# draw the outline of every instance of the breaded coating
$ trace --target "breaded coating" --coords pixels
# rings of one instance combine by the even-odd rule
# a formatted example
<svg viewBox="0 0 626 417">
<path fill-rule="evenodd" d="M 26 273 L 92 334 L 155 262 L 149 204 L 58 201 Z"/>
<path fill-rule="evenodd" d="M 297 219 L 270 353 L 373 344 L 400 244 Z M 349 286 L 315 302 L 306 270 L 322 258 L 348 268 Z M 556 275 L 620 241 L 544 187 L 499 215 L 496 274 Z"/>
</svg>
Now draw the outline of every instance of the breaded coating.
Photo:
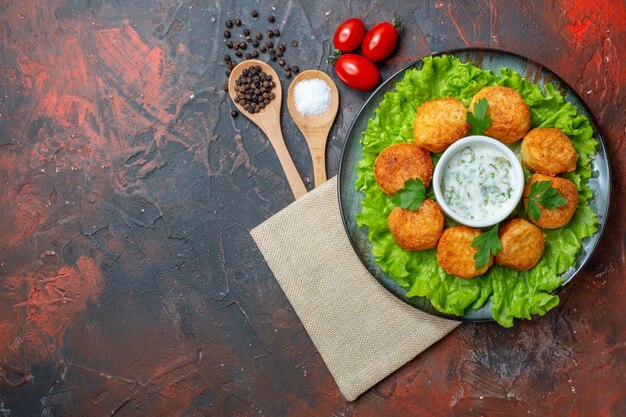
<svg viewBox="0 0 626 417">
<path fill-rule="evenodd" d="M 522 142 L 520 151 L 523 162 L 530 170 L 543 174 L 553 176 L 565 172 L 575 172 L 578 155 L 569 138 L 559 128 L 535 128 L 526 134 Z"/>
<path fill-rule="evenodd" d="M 467 110 L 461 101 L 455 98 L 441 98 L 425 102 L 418 107 L 416 118 L 414 124 L 414 140 L 416 144 L 432 152 L 441 152 L 448 148 L 451 144 L 468 135 L 470 128 L 466 121 Z"/>
<path fill-rule="evenodd" d="M 481 230 L 472 228 L 465 226 L 455 226 L 445 230 L 439 240 L 437 247 L 437 260 L 440 266 L 449 274 L 462 278 L 469 279 L 484 274 L 493 263 L 493 256 L 490 256 L 490 261 L 480 269 L 476 269 L 475 264 L 474 256 L 477 252 L 478 248 L 471 247 L 473 240 L 482 233 Z"/>
<path fill-rule="evenodd" d="M 420 178 L 426 187 L 429 184 L 433 173 L 433 164 L 429 152 L 422 148 L 414 144 L 408 143 L 400 143 L 385 148 L 378 156 L 374 165 L 374 178 L 380 187 L 387 195 L 392 196 L 400 189 L 404 187 L 405 182 L 410 179 Z"/>
<path fill-rule="evenodd" d="M 388 217 L 388 223 L 390 231 L 398 245 L 404 249 L 411 251 L 420 251 L 434 248 L 442 233 L 444 224 L 444 219 L 443 214 L 438 204 L 434 201 L 430 199 L 425 199 L 416 211 L 407 210 L 396 206 Z"/>
<path fill-rule="evenodd" d="M 470 104 L 470 111 L 473 112 L 474 105 L 480 98 L 485 98 L 489 104 L 487 113 L 491 115 L 491 125 L 484 131 L 484 135 L 492 137 L 506 144 L 509 144 L 523 138 L 530 127 L 530 111 L 528 106 L 518 92 L 508 87 L 496 86 L 491 87 L 486 87 L 479 91 L 473 98 Z"/>
<path fill-rule="evenodd" d="M 553 229 L 561 227 L 567 224 L 571 219 L 578 205 L 578 193 L 575 183 L 563 178 L 548 176 L 535 173 L 526 185 L 523 196 L 524 207 L 528 206 L 530 188 L 533 183 L 539 181 L 551 181 L 551 187 L 556 188 L 563 196 L 568 201 L 565 205 L 561 207 L 553 209 L 547 209 L 538 203 L 541 213 L 538 221 L 530 220 L 540 227 L 548 229 Z"/>
<path fill-rule="evenodd" d="M 517 218 L 509 221 L 500 229 L 499 236 L 503 249 L 495 256 L 495 262 L 500 265 L 519 271 L 525 271 L 531 269 L 538 263 L 542 256 L 544 249 L 544 235 L 538 227 L 523 219 Z"/>
</svg>

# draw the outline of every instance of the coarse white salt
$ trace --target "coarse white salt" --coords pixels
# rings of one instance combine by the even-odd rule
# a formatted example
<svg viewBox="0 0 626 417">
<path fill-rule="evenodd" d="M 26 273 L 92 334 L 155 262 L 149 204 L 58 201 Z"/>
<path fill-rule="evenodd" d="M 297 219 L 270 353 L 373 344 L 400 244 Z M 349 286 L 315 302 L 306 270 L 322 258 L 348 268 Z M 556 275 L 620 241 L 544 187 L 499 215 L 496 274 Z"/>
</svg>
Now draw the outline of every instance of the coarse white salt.
<svg viewBox="0 0 626 417">
<path fill-rule="evenodd" d="M 315 78 L 299 81 L 294 87 L 294 101 L 298 112 L 305 116 L 318 116 L 324 114 L 329 108 L 331 101 L 331 89 L 325 81 Z"/>
</svg>

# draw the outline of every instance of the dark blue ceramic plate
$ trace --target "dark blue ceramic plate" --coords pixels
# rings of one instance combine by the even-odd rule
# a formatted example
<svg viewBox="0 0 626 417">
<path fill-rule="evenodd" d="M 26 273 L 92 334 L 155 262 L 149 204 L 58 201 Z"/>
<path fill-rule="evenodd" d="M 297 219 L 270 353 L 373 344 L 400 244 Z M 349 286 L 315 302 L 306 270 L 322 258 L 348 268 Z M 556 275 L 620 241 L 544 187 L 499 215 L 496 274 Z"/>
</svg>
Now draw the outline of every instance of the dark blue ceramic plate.
<svg viewBox="0 0 626 417">
<path fill-rule="evenodd" d="M 406 298 L 406 291 L 378 267 L 371 252 L 371 245 L 367 237 L 367 229 L 357 227 L 355 216 L 361 211 L 363 194 L 355 190 L 357 175 L 356 167 L 362 156 L 361 136 L 367 127 L 368 120 L 373 117 L 386 92 L 394 90 L 397 83 L 403 79 L 405 71 L 411 68 L 421 68 L 423 62 L 420 60 L 397 73 L 378 88 L 363 106 L 352 125 L 342 152 L 339 170 L 338 187 L 339 201 L 344 225 L 355 251 L 371 274 L 388 290 L 400 299 L 421 310 L 439 316 L 466 321 L 492 321 L 491 301 L 478 310 L 468 308 L 462 317 L 445 315 L 434 308 L 428 299 L 418 297 Z M 508 52 L 486 49 L 463 49 L 444 52 L 458 58 L 463 62 L 469 62 L 480 68 L 488 69 L 497 74 L 502 67 L 511 68 L 532 82 L 542 87 L 549 82 L 562 93 L 566 100 L 576 107 L 580 112 L 589 118 L 599 144 L 596 155 L 592 162 L 593 173 L 587 185 L 595 192 L 590 204 L 599 219 L 598 232 L 593 236 L 584 240 L 575 264 L 563 274 L 566 285 L 583 268 L 590 258 L 600 239 L 606 223 L 610 198 L 610 171 L 606 149 L 602 135 L 594 118 L 585 104 L 572 88 L 553 72 L 531 60 Z"/>
</svg>

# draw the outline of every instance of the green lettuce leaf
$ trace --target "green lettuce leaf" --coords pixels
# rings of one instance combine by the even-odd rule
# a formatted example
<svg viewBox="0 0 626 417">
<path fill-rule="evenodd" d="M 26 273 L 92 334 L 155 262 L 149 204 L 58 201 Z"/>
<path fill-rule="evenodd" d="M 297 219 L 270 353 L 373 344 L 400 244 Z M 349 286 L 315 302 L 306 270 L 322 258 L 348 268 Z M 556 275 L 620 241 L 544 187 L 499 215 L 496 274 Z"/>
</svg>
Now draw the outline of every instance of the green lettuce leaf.
<svg viewBox="0 0 626 417">
<path fill-rule="evenodd" d="M 407 297 L 427 297 L 436 309 L 446 314 L 463 315 L 468 308 L 480 309 L 488 300 L 492 302 L 492 313 L 498 323 L 506 327 L 512 326 L 515 318 L 530 319 L 533 314 L 542 315 L 558 304 L 560 298 L 552 293 L 564 280 L 559 276 L 572 266 L 583 239 L 597 232 L 597 218 L 588 203 L 593 193 L 585 184 L 591 175 L 591 160 L 597 144 L 588 119 L 582 115 L 550 84 L 545 85 L 544 90 L 525 79 L 511 69 L 501 69 L 499 76 L 460 61 L 452 56 L 444 55 L 437 57 L 427 57 L 421 70 L 409 69 L 395 91 L 387 93 L 362 136 L 363 156 L 357 167 L 358 177 L 355 187 L 364 194 L 362 210 L 357 216 L 358 227 L 366 227 L 374 256 L 381 269 L 408 291 Z M 485 275 L 469 280 L 459 279 L 444 272 L 437 263 L 435 250 L 416 252 L 405 251 L 396 244 L 387 226 L 387 218 L 393 208 L 392 200 L 380 190 L 373 177 L 373 166 L 378 153 L 394 143 L 413 142 L 413 123 L 417 109 L 424 101 L 445 97 L 456 97 L 468 106 L 474 94 L 484 87 L 491 85 L 501 85 L 518 90 L 530 108 L 532 127 L 558 127 L 571 139 L 579 157 L 576 171 L 563 176 L 574 182 L 578 188 L 580 200 L 578 208 L 569 224 L 557 230 L 546 230 L 545 252 L 539 263 L 531 271 L 517 272 L 494 264 Z M 435 154 L 432 158 L 436 164 L 440 155 Z M 426 192 L 433 194 L 430 186 Z"/>
</svg>

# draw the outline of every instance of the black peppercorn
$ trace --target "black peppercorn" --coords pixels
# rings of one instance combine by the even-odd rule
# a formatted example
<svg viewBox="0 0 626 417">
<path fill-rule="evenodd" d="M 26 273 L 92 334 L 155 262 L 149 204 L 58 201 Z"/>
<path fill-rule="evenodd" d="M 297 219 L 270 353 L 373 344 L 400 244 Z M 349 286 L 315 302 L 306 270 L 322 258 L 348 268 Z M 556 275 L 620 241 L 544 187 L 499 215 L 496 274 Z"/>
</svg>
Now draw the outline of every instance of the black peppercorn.
<svg viewBox="0 0 626 417">
<path fill-rule="evenodd" d="M 227 28 L 232 28 L 233 26 L 233 22 L 229 19 L 225 21 L 225 24 Z"/>
<path fill-rule="evenodd" d="M 276 18 L 272 15 L 269 15 L 267 18 L 268 22 L 270 23 L 274 23 L 275 19 Z"/>
<path fill-rule="evenodd" d="M 246 59 L 251 59 L 252 57 L 253 56 L 249 53 L 246 53 L 244 57 Z"/>
<path fill-rule="evenodd" d="M 243 32 L 244 36 L 248 36 L 250 34 L 250 30 L 246 28 L 246 29 L 243 30 Z"/>
<path fill-rule="evenodd" d="M 231 36 L 231 32 L 227 30 L 225 32 L 224 30 L 223 36 L 226 38 L 230 38 Z"/>
<path fill-rule="evenodd" d="M 276 55 L 274 54 L 270 54 L 270 60 L 272 61 L 276 61 L 277 59 Z"/>
<path fill-rule="evenodd" d="M 251 16 L 255 18 L 259 17 L 258 16 L 258 11 L 256 10 L 252 10 L 251 12 Z"/>
<path fill-rule="evenodd" d="M 294 65 L 293 67 L 292 65 L 292 71 L 293 73 L 298 74 L 299 72 L 300 71 L 298 66 Z"/>
<path fill-rule="evenodd" d="M 234 24 L 239 27 L 239 25 L 240 27 L 242 23 L 240 19 L 235 19 Z"/>
<path fill-rule="evenodd" d="M 255 46 L 255 48 L 259 46 L 259 42 L 257 40 L 253 40 L 255 41 L 251 41 L 253 42 L 251 43 L 254 48 Z"/>
<path fill-rule="evenodd" d="M 284 59 L 280 59 L 278 62 L 280 66 L 285 66 L 285 62 Z"/>
<path fill-rule="evenodd" d="M 285 65 L 284 68 L 286 71 L 291 71 L 291 66 L 287 65 Z"/>
<path fill-rule="evenodd" d="M 267 49 L 266 49 L 265 45 L 260 45 L 259 50 L 263 53 L 265 53 Z"/>
<path fill-rule="evenodd" d="M 278 49 L 284 51 L 286 48 L 285 44 L 282 43 L 278 45 Z"/>
<path fill-rule="evenodd" d="M 233 42 L 232 45 L 233 49 L 238 50 L 239 48 L 239 43 L 237 42 Z"/>
<path fill-rule="evenodd" d="M 235 118 L 239 115 L 238 114 L 237 110 L 231 110 L 230 115 L 231 113 L 231 117 Z"/>
<path fill-rule="evenodd" d="M 279 37 L 280 36 L 280 32 L 279 29 L 274 29 L 273 31 L 273 35 L 276 37 Z"/>
<path fill-rule="evenodd" d="M 267 48 L 273 48 L 274 46 L 273 42 L 271 41 L 267 41 L 265 44 Z"/>
<path fill-rule="evenodd" d="M 227 83 L 223 85 L 223 90 L 226 92 L 228 92 L 228 85 Z"/>
<path fill-rule="evenodd" d="M 226 54 L 225 56 L 224 54 L 224 61 L 227 62 L 231 61 L 231 59 L 230 55 Z"/>
<path fill-rule="evenodd" d="M 259 32 L 258 31 L 255 35 L 255 37 L 257 40 L 261 40 L 262 38 L 262 34 Z"/>
<path fill-rule="evenodd" d="M 291 42 L 291 46 L 294 47 L 298 47 L 298 41 L 296 40 L 292 40 Z"/>
<path fill-rule="evenodd" d="M 283 52 L 282 50 L 278 50 L 278 52 L 276 53 L 278 57 L 282 57 L 283 56 Z"/>
<path fill-rule="evenodd" d="M 237 50 L 235 53 L 235 54 L 237 57 L 241 57 L 243 54 L 241 50 Z"/>
<path fill-rule="evenodd" d="M 244 42 L 240 42 L 239 44 L 239 48 L 241 49 L 245 49 L 247 48 L 247 44 Z"/>
<path fill-rule="evenodd" d="M 251 55 L 252 55 L 253 58 L 257 58 L 259 55 L 258 51 L 254 50 L 256 51 L 253 51 Z"/>
<path fill-rule="evenodd" d="M 227 48 L 232 49 L 233 47 L 233 43 L 231 41 L 227 41 L 225 44 Z"/>
<path fill-rule="evenodd" d="M 286 79 L 287 78 L 291 78 L 292 74 L 291 71 L 287 71 L 285 74 Z"/>
<path fill-rule="evenodd" d="M 272 30 L 270 29 L 269 28 L 266 32 L 266 36 L 269 38 L 273 38 L 274 34 Z"/>
</svg>

